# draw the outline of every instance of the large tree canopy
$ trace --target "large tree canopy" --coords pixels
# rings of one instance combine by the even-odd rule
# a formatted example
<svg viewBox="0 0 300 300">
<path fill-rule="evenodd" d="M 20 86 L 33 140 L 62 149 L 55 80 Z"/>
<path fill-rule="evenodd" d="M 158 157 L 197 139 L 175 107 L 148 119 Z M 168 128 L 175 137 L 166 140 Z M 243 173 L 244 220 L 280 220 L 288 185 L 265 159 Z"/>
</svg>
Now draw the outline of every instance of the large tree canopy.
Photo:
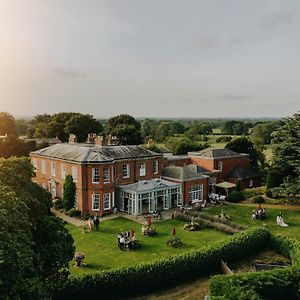
<svg viewBox="0 0 300 300">
<path fill-rule="evenodd" d="M 288 177 L 295 178 L 300 176 L 300 114 L 296 113 L 293 117 L 287 118 L 282 126 L 277 130 L 273 133 L 273 137 L 272 142 L 274 144 L 273 151 L 272 168 L 276 170 L 278 174 L 280 174 L 281 182 L 283 182 L 283 178 Z"/>
<path fill-rule="evenodd" d="M 72 258 L 74 252 L 73 239 L 65 228 L 63 222 L 50 214 L 51 195 L 41 187 L 31 181 L 33 174 L 33 168 L 27 158 L 13 158 L 9 159 L 0 159 L 0 273 L 0 291 L 1 299 L 46 299 L 58 283 L 66 279 L 68 263 Z"/>
<path fill-rule="evenodd" d="M 78 143 L 79 142 L 85 142 L 89 133 L 94 133 L 98 134 L 102 132 L 102 127 L 101 123 L 96 120 L 92 115 L 84 114 L 77 114 L 73 116 L 66 122 L 65 127 L 65 129 L 66 133 L 70 134 L 71 133 L 76 135 Z"/>
<path fill-rule="evenodd" d="M 14 118 L 11 114 L 4 112 L 0 112 L 0 135 L 11 134 L 17 135 L 17 128 L 16 123 Z"/>
<path fill-rule="evenodd" d="M 229 149 L 238 153 L 244 153 L 249 154 L 251 167 L 255 169 L 258 169 L 259 165 L 259 163 L 262 168 L 264 165 L 264 160 L 263 155 L 260 151 L 256 149 L 251 141 L 250 141 L 245 137 L 241 137 L 233 140 L 227 144 L 225 146 L 226 149 Z"/>
<path fill-rule="evenodd" d="M 108 121 L 106 130 L 108 135 L 116 136 L 119 140 L 121 144 L 126 145 L 142 144 L 141 131 L 141 126 L 139 122 L 135 120 L 132 116 L 126 114 L 122 114 L 111 118 Z"/>
</svg>

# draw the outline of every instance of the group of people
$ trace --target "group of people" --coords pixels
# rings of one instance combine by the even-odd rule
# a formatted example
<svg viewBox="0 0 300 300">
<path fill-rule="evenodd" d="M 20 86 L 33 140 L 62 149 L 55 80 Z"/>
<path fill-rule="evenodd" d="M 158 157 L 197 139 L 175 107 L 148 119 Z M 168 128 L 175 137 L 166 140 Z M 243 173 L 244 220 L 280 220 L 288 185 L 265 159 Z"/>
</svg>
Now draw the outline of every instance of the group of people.
<svg viewBox="0 0 300 300">
<path fill-rule="evenodd" d="M 88 230 L 89 232 L 93 230 L 93 229 L 97 231 L 99 230 L 100 222 L 100 217 L 99 219 L 98 215 L 96 215 L 92 217 L 92 215 L 88 220 Z"/>
<path fill-rule="evenodd" d="M 135 231 L 134 230 L 130 230 L 132 231 L 119 232 L 117 237 L 118 241 L 118 245 L 121 250 L 123 251 L 135 248 L 137 243 Z"/>
<path fill-rule="evenodd" d="M 260 204 L 255 211 L 254 209 L 252 213 L 252 218 L 253 220 L 256 219 L 262 220 L 263 219 L 266 217 L 266 211 L 263 207 L 262 208 Z"/>
<path fill-rule="evenodd" d="M 276 218 L 276 222 L 279 226 L 286 227 L 289 225 L 284 222 L 284 221 L 282 212 L 280 212 L 278 216 Z"/>
<path fill-rule="evenodd" d="M 160 211 L 157 211 L 155 210 L 152 215 L 154 219 L 161 220 L 162 219 L 162 215 Z"/>
</svg>

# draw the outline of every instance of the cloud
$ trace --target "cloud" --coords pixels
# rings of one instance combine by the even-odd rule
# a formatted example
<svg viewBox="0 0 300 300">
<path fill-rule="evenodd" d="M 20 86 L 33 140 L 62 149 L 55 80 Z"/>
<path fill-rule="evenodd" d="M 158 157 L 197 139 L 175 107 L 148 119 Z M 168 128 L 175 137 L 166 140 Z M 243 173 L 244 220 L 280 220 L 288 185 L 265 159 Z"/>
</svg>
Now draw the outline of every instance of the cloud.
<svg viewBox="0 0 300 300">
<path fill-rule="evenodd" d="M 55 76 L 67 79 L 71 79 L 82 78 L 87 76 L 87 74 L 83 72 L 79 72 L 75 70 L 69 69 L 57 68 L 55 68 L 51 70 L 51 74 Z"/>
<path fill-rule="evenodd" d="M 289 12 L 277 12 L 279 13 L 275 13 L 264 16 L 265 17 L 260 18 L 259 23 L 260 26 L 263 27 L 268 28 L 273 27 L 280 24 L 292 24 L 293 22 L 293 13 Z"/>
<path fill-rule="evenodd" d="M 212 48 L 217 47 L 221 45 L 221 41 L 218 39 L 212 36 L 207 36 L 203 35 L 198 38 L 194 40 L 195 41 L 189 44 L 189 45 L 196 48 Z"/>
<path fill-rule="evenodd" d="M 222 95 L 216 96 L 216 100 L 219 100 L 231 102 L 237 102 L 245 100 L 249 100 L 254 98 L 254 95 L 236 95 L 224 94 Z"/>
<path fill-rule="evenodd" d="M 234 45 L 238 45 L 242 43 L 242 40 L 239 38 L 230 38 L 228 41 L 229 44 Z"/>
</svg>

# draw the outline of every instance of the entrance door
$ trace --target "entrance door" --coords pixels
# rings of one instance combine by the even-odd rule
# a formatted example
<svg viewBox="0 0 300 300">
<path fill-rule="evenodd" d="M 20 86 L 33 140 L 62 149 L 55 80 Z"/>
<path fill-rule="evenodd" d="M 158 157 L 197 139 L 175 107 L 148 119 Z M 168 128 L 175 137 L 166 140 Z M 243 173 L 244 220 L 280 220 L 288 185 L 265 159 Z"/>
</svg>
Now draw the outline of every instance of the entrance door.
<svg viewBox="0 0 300 300">
<path fill-rule="evenodd" d="M 124 211 L 128 211 L 128 200 L 130 200 L 126 197 L 124 197 L 124 209 L 123 207 Z"/>
<path fill-rule="evenodd" d="M 171 204 L 172 208 L 174 208 L 178 206 L 178 198 L 177 200 L 178 195 L 176 194 L 172 194 L 171 197 Z"/>
<path fill-rule="evenodd" d="M 164 209 L 164 205 L 163 196 L 157 196 L 157 210 L 163 210 Z"/>
</svg>

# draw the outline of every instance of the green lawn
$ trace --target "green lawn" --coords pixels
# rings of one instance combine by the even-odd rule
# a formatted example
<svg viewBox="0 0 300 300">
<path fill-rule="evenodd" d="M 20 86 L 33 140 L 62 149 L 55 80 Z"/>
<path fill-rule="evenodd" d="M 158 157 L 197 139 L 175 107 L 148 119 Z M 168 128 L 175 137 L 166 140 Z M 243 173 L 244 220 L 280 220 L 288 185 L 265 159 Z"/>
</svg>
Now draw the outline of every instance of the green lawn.
<svg viewBox="0 0 300 300">
<path fill-rule="evenodd" d="M 280 208 L 266 208 L 266 219 L 262 220 L 252 220 L 251 217 L 252 210 L 256 208 L 256 205 L 229 204 L 227 205 L 217 206 L 204 211 L 210 214 L 216 214 L 220 213 L 221 208 L 223 209 L 225 214 L 230 215 L 232 223 L 240 224 L 248 228 L 251 227 L 265 226 L 265 228 L 274 233 L 282 233 L 288 236 L 294 237 L 300 240 L 300 210 L 295 210 Z M 280 211 L 283 213 L 284 221 L 290 226 L 286 227 L 281 227 L 276 224 L 276 217 Z"/>
<path fill-rule="evenodd" d="M 93 272 L 102 269 L 106 269 L 125 266 L 145 262 L 191 250 L 199 248 L 206 245 L 210 242 L 225 239 L 229 237 L 223 233 L 212 229 L 206 229 L 196 232 L 188 232 L 183 229 L 184 222 L 179 220 L 168 220 L 153 224 L 158 233 L 155 237 L 143 236 L 141 233 L 141 224 L 120 217 L 112 220 L 106 221 L 101 223 L 99 232 L 83 233 L 81 228 L 70 225 L 67 226 L 75 241 L 76 250 L 84 253 L 86 257 L 85 261 L 88 265 L 83 268 L 70 268 L 71 274 L 76 275 L 88 272 Z M 137 238 L 141 243 L 141 247 L 134 251 L 121 251 L 117 245 L 117 233 L 120 231 L 130 230 L 132 229 L 136 231 Z M 182 239 L 184 245 L 179 248 L 173 248 L 166 245 L 166 241 L 171 238 L 172 227 L 176 227 L 177 236 Z"/>
</svg>

